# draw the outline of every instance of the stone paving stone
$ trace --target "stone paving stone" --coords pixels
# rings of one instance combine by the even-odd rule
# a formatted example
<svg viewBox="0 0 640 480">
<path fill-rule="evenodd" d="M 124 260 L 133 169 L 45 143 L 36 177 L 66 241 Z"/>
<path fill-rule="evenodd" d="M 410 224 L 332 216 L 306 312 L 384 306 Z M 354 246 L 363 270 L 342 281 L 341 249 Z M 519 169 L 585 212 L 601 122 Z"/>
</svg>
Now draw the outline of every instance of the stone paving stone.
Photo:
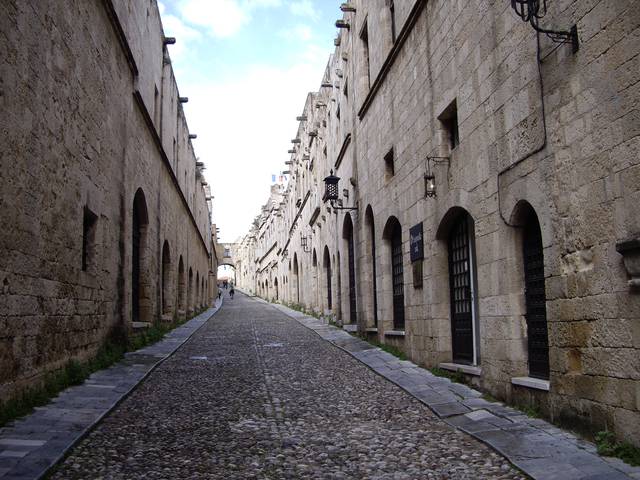
<svg viewBox="0 0 640 480">
<path fill-rule="evenodd" d="M 32 414 L 12 422 L 0 430 L 0 480 L 20 480 L 38 479 L 61 458 L 70 448 L 77 441 L 145 377 L 153 368 L 177 349 L 218 310 L 219 306 L 207 311 L 191 320 L 156 344 L 136 352 L 129 353 L 122 361 L 106 370 L 95 372 L 81 385 L 72 387 L 62 392 L 47 405 L 43 407 L 37 407 Z"/>
<path fill-rule="evenodd" d="M 448 379 L 434 376 L 426 370 L 426 384 L 434 388 L 426 391 L 418 379 L 414 384 L 400 373 L 413 370 L 417 367 L 407 360 L 384 363 L 359 354 L 357 358 L 385 378 L 397 384 L 429 406 L 436 414 L 444 418 L 451 424 L 491 445 L 503 454 L 514 464 L 534 478 L 595 480 L 602 478 L 633 478 L 640 479 L 640 468 L 627 465 L 620 461 L 612 462 L 597 455 L 597 450 L 594 445 L 556 427 L 543 420 L 530 418 L 517 410 L 497 402 L 490 402 L 482 398 L 482 393 L 467 386 L 454 383 Z M 491 417 L 475 420 L 467 416 L 481 409 L 489 413 Z M 281 310 L 288 314 L 287 308 Z M 457 412 L 457 407 L 464 411 Z"/>
<path fill-rule="evenodd" d="M 498 453 L 435 416 L 427 407 L 402 389 L 378 375 L 344 350 L 325 341 L 300 323 L 263 303 L 239 295 L 174 355 L 157 369 L 80 443 L 52 476 L 52 480 L 101 479 L 105 480 L 152 479 L 376 479 L 384 480 L 441 479 L 524 479 L 524 475 L 516 470 Z M 196 357 L 232 357 L 233 361 L 218 363 L 189 360 Z M 407 380 L 412 377 L 399 371 Z"/>
</svg>

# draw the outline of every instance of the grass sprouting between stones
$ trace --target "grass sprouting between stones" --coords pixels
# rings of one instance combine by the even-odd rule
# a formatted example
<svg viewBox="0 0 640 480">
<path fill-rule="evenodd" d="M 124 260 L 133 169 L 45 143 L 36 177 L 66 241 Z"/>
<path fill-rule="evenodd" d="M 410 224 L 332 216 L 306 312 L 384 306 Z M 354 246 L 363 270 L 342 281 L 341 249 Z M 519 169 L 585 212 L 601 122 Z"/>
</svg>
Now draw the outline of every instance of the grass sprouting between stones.
<svg viewBox="0 0 640 480">
<path fill-rule="evenodd" d="M 0 404 L 0 427 L 4 426 L 11 421 L 31 413 L 35 407 L 44 406 L 59 393 L 69 387 L 81 384 L 94 372 L 107 368 L 121 360 L 127 352 L 134 351 L 157 342 L 163 338 L 167 333 L 201 313 L 201 310 L 184 321 L 162 324 L 154 324 L 144 332 L 132 336 L 126 341 L 122 335 L 112 334 L 98 351 L 95 356 L 86 361 L 69 360 L 63 368 L 46 374 L 40 385 L 28 388 L 19 395 Z"/>
<path fill-rule="evenodd" d="M 595 434 L 595 439 L 597 450 L 600 455 L 619 458 L 630 465 L 635 466 L 640 466 L 640 449 L 627 442 L 621 442 L 617 441 L 614 434 L 608 431 L 602 431 Z"/>
</svg>

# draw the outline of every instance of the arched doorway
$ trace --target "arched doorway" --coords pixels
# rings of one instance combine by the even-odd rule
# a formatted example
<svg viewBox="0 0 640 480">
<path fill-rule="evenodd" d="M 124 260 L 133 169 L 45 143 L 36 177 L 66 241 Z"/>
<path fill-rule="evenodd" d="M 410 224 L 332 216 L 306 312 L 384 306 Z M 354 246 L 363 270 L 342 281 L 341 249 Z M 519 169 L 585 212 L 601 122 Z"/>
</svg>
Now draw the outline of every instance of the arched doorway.
<svg viewBox="0 0 640 480">
<path fill-rule="evenodd" d="M 404 286 L 404 270 L 402 246 L 402 230 L 401 225 L 396 217 L 390 217 L 385 225 L 383 237 L 388 241 L 390 255 L 393 315 L 393 326 L 395 330 L 404 330 L 405 326 Z"/>
<path fill-rule="evenodd" d="M 475 249 L 475 232 L 473 219 L 465 210 L 459 209 L 449 231 L 447 238 L 449 273 L 450 306 L 451 312 L 452 346 L 452 354 L 454 363 L 471 364 L 478 364 L 478 351 L 476 338 L 477 332 L 477 306 L 475 302 L 477 289 Z"/>
<path fill-rule="evenodd" d="M 178 309 L 183 315 L 186 310 L 185 297 L 185 289 L 186 285 L 185 271 L 183 259 L 182 254 L 179 258 L 178 271 Z"/>
<path fill-rule="evenodd" d="M 293 285 L 295 298 L 296 303 L 300 304 L 300 287 L 299 270 L 297 257 L 297 253 L 294 253 L 293 263 L 292 268 L 293 268 L 294 286 Z"/>
<path fill-rule="evenodd" d="M 527 327 L 527 345 L 529 376 L 545 380 L 549 379 L 550 370 L 549 359 L 548 329 L 547 320 L 543 243 L 541 229 L 538 217 L 533 207 L 527 201 L 520 201 L 516 207 L 517 223 L 522 226 L 522 255 L 524 278 L 525 310 L 525 316 Z"/>
<path fill-rule="evenodd" d="M 349 321 L 353 324 L 357 323 L 357 312 L 356 289 L 355 255 L 355 251 L 353 229 L 353 225 L 350 214 L 346 213 L 343 225 L 343 238 L 346 242 L 347 254 L 348 291 L 349 307 Z"/>
<path fill-rule="evenodd" d="M 377 328 L 378 324 L 378 313 L 377 290 L 376 250 L 375 235 L 375 222 L 372 208 L 369 204 L 365 212 L 365 227 L 367 231 L 367 235 L 370 258 L 371 265 L 370 269 L 371 273 L 371 279 L 372 309 L 374 324 Z"/>
<path fill-rule="evenodd" d="M 317 255 L 314 247 L 312 255 L 312 272 L 313 304 L 313 308 L 320 308 L 319 293 L 320 287 L 318 277 L 318 264 Z"/>
<path fill-rule="evenodd" d="M 197 270 L 196 275 L 194 289 L 194 300 L 193 307 L 194 305 L 194 310 L 198 310 L 200 307 L 200 280 L 199 273 Z"/>
<path fill-rule="evenodd" d="M 329 250 L 327 246 L 325 246 L 324 253 L 323 264 L 325 276 L 326 294 L 326 308 L 331 311 L 332 308 L 332 284 L 331 263 Z"/>
<path fill-rule="evenodd" d="M 132 223 L 132 251 L 131 296 L 131 317 L 133 322 L 144 321 L 149 321 L 149 312 L 148 291 L 148 286 L 146 280 L 146 272 L 145 263 L 147 252 L 147 242 L 148 212 L 145 197 L 142 189 L 138 189 L 134 197 Z"/>
<path fill-rule="evenodd" d="M 187 309 L 189 313 L 193 313 L 193 272 L 191 267 L 189 268 L 188 279 L 187 304 Z"/>
<path fill-rule="evenodd" d="M 171 259 L 169 243 L 165 239 L 162 250 L 162 265 L 161 280 L 162 304 L 162 315 L 171 315 L 173 312 L 173 301 L 171 275 Z"/>
</svg>

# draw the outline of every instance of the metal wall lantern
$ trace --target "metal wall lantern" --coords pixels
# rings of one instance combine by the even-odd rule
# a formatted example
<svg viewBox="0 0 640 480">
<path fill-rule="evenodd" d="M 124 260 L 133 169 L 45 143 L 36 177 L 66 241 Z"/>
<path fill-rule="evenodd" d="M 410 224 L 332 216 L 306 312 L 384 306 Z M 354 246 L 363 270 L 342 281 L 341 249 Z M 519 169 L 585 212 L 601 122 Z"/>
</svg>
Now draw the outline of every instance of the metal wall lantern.
<svg viewBox="0 0 640 480">
<path fill-rule="evenodd" d="M 332 169 L 329 176 L 324 179 L 325 187 L 325 192 L 323 196 L 323 202 L 335 202 L 338 198 L 338 183 L 340 178 L 332 174 L 334 173 Z"/>
<path fill-rule="evenodd" d="M 324 179 L 325 187 L 325 192 L 322 198 L 323 202 L 329 202 L 332 208 L 336 210 L 358 210 L 358 207 L 346 207 L 342 206 L 342 201 L 339 197 L 339 183 L 340 177 L 338 177 L 333 174 L 333 170 L 331 170 L 329 175 Z"/>
<path fill-rule="evenodd" d="M 431 162 L 438 163 L 446 161 L 448 162 L 451 158 L 447 157 L 427 156 L 425 162 L 426 163 L 425 168 L 424 182 L 425 188 L 425 198 L 436 197 L 437 195 L 437 190 L 436 186 L 435 177 L 431 169 Z"/>
<path fill-rule="evenodd" d="M 311 247 L 310 242 L 311 238 L 310 234 L 309 236 L 304 235 L 301 231 L 300 238 L 301 246 L 304 252 L 308 253 L 311 251 Z"/>
<path fill-rule="evenodd" d="M 511 6 L 519 17 L 525 22 L 529 22 L 536 31 L 544 34 L 556 43 L 567 44 L 571 44 L 575 54 L 579 49 L 579 41 L 577 27 L 576 25 L 572 26 L 570 30 L 566 31 L 561 31 L 541 28 L 538 23 L 547 14 L 547 0 L 511 0 Z"/>
<path fill-rule="evenodd" d="M 347 22 L 343 20 L 336 20 L 335 25 L 338 28 L 350 29 L 350 24 Z"/>
</svg>

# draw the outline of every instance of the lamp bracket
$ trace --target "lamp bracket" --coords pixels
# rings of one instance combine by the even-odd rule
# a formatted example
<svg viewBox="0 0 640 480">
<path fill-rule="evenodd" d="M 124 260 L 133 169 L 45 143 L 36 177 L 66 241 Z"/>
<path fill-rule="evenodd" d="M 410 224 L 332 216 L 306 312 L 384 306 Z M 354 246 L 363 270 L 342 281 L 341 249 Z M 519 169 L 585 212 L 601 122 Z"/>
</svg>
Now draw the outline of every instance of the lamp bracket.
<svg viewBox="0 0 640 480">
<path fill-rule="evenodd" d="M 543 28 L 539 26 L 539 21 L 547 14 L 547 0 L 511 0 L 512 7 L 518 16 L 525 22 L 529 22 L 536 32 L 544 34 L 555 43 L 566 44 L 571 44 L 573 49 L 573 54 L 579 50 L 579 40 L 577 26 L 573 25 L 568 31 L 562 31 Z"/>
<path fill-rule="evenodd" d="M 443 163 L 446 161 L 448 164 L 450 161 L 450 157 L 434 156 L 428 156 L 425 158 L 429 161 L 433 161 L 435 163 Z"/>
</svg>

